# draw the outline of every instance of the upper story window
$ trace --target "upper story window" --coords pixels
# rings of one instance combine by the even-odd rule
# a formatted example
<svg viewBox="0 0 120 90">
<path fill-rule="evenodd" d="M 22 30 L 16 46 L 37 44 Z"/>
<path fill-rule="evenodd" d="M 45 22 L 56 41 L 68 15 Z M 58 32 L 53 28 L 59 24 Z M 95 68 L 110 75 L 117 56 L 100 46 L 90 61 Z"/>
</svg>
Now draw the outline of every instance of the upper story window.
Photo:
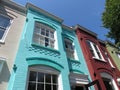
<svg viewBox="0 0 120 90">
<path fill-rule="evenodd" d="M 55 46 L 54 47 L 55 43 L 55 36 L 54 38 L 55 30 L 54 29 L 45 24 L 39 23 L 40 22 L 35 22 L 35 24 L 33 36 L 33 42 L 40 45 L 47 47 L 48 47 L 54 48 Z"/>
<path fill-rule="evenodd" d="M 0 57 L 0 74 L 1 74 L 4 63 L 6 59 L 7 58 Z"/>
<path fill-rule="evenodd" d="M 73 42 L 67 39 L 65 39 L 65 45 L 66 53 L 68 58 L 75 59 L 74 51 L 74 47 Z"/>
<path fill-rule="evenodd" d="M 6 17 L 7 16 L 0 15 L 0 42 L 3 42 L 5 38 L 8 31 L 8 27 L 10 26 L 10 22 L 11 22 L 10 18 Z"/>
<path fill-rule="evenodd" d="M 115 67 L 111 61 L 109 57 L 107 52 L 103 50 L 103 51 L 105 55 L 105 57 L 108 61 L 112 68 L 116 68 Z"/>
<path fill-rule="evenodd" d="M 117 53 L 118 58 L 120 59 L 120 53 Z"/>
<path fill-rule="evenodd" d="M 88 40 L 87 39 L 87 43 L 91 53 L 93 57 L 94 58 L 102 60 L 104 60 L 98 47 L 96 44 Z"/>
</svg>

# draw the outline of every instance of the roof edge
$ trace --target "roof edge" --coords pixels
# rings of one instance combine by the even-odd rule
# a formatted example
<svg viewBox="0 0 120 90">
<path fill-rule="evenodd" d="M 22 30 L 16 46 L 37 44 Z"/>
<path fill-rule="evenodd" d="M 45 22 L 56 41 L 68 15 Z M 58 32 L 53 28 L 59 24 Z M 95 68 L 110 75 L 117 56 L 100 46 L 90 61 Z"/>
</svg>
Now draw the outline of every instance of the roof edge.
<svg viewBox="0 0 120 90">
<path fill-rule="evenodd" d="M 91 31 L 84 27 L 79 25 L 78 23 L 74 28 L 76 29 L 79 28 L 84 31 L 96 37 L 97 37 L 97 34 L 96 33 Z"/>
<path fill-rule="evenodd" d="M 25 7 L 18 4 L 12 1 L 8 0 L 0 0 L 0 1 L 9 5 L 10 5 L 11 8 L 20 12 L 25 14 L 26 10 L 26 8 Z M 15 8 L 16 9 L 14 9 L 14 8 Z"/>
<path fill-rule="evenodd" d="M 31 8 L 47 16 L 61 23 L 63 22 L 63 19 L 60 18 L 52 14 L 51 14 L 48 12 L 34 5 L 30 3 L 27 3 L 26 6 L 27 9 Z"/>
</svg>

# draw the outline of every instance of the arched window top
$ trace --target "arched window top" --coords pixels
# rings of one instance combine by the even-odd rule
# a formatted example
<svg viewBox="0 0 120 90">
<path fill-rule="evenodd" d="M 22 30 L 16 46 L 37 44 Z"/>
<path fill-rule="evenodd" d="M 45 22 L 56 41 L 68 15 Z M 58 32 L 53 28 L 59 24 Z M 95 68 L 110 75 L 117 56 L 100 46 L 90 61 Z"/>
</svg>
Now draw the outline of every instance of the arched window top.
<svg viewBox="0 0 120 90">
<path fill-rule="evenodd" d="M 53 25 L 42 22 L 38 21 L 35 21 L 35 24 L 37 24 L 47 27 L 45 28 L 49 28 L 55 30 L 55 26 L 54 28 Z"/>
<path fill-rule="evenodd" d="M 35 66 L 29 67 L 28 83 L 27 90 L 58 90 L 59 88 L 59 84 L 60 86 L 59 81 L 60 83 L 59 76 L 59 72 L 56 70 L 52 68 L 51 67 L 38 65 L 39 66 Z"/>
<path fill-rule="evenodd" d="M 37 71 L 49 73 L 55 74 L 59 74 L 59 71 L 51 67 L 42 65 L 34 65 L 36 66 L 31 66 L 29 67 L 30 71 Z"/>
</svg>

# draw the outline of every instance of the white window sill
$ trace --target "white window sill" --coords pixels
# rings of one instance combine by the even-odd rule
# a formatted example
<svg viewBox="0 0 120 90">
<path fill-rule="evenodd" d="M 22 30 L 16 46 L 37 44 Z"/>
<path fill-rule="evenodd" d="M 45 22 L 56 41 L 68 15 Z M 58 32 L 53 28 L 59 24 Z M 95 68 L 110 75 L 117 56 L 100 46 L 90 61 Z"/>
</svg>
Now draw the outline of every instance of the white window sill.
<svg viewBox="0 0 120 90">
<path fill-rule="evenodd" d="M 97 58 L 98 57 L 93 57 L 91 58 L 104 62 L 108 62 L 106 60 Z"/>
<path fill-rule="evenodd" d="M 0 40 L 0 44 L 5 44 L 5 41 L 4 40 Z M 0 58 L 1 60 L 1 56 Z"/>
</svg>

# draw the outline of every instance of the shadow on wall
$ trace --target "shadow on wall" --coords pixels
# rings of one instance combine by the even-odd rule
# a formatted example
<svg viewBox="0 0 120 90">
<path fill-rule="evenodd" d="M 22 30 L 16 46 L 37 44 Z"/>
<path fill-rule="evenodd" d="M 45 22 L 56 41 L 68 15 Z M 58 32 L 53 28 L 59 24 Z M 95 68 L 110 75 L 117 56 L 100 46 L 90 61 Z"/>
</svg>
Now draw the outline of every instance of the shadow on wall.
<svg viewBox="0 0 120 90">
<path fill-rule="evenodd" d="M 3 66 L 2 70 L 0 74 L 0 83 L 4 82 L 8 82 L 10 77 L 10 72 L 8 68 L 6 61 Z"/>
</svg>

